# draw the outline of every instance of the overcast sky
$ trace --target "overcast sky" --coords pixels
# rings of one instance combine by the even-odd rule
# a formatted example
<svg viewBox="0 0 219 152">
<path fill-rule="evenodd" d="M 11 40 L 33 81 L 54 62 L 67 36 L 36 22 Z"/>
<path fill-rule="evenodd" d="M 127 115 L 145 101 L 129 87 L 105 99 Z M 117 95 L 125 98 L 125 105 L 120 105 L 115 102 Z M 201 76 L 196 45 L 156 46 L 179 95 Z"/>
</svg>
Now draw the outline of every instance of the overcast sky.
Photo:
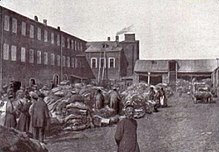
<svg viewBox="0 0 219 152">
<path fill-rule="evenodd" d="M 189 58 L 219 58 L 219 0 L 1 0 L 0 5 L 13 10 L 25 16 L 32 18 L 37 15 L 41 23 L 43 19 L 48 19 L 48 24 L 55 27 L 60 26 L 62 30 L 63 30 L 87 41 L 106 40 L 109 35 L 114 41 L 116 33 L 125 27 L 133 25 L 132 33 L 136 33 L 136 37 L 140 42 L 140 59 L 146 59 Z M 120 40 L 122 40 L 123 36 L 120 36 Z"/>
</svg>

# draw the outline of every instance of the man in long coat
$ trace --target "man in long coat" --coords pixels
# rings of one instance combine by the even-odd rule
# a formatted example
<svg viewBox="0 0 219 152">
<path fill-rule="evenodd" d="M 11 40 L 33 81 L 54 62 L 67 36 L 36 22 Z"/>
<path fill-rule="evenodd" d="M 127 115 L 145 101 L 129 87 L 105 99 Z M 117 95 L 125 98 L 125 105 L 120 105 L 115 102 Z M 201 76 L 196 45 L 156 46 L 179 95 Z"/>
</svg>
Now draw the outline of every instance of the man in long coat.
<svg viewBox="0 0 219 152">
<path fill-rule="evenodd" d="M 96 97 L 95 108 L 98 109 L 104 108 L 104 97 L 101 90 L 99 88 L 97 91 Z"/>
<path fill-rule="evenodd" d="M 18 120 L 17 129 L 24 132 L 29 132 L 30 118 L 29 111 L 30 105 L 31 107 L 31 102 L 27 100 L 24 96 L 24 91 L 19 90 L 18 92 L 17 90 L 17 95 L 18 99 L 17 99 L 19 103 L 18 108 L 19 112 L 20 110 L 20 115 Z"/>
<path fill-rule="evenodd" d="M 45 103 L 43 99 L 44 99 L 44 96 L 41 92 L 38 96 L 38 100 L 37 101 L 33 103 L 30 113 L 31 114 L 31 118 L 32 124 L 31 124 L 33 128 L 33 136 L 34 138 L 39 140 L 40 142 L 44 142 L 44 132 L 46 127 L 47 127 L 49 120 L 49 112 L 47 104 Z"/>
<path fill-rule="evenodd" d="M 110 94 L 110 108 L 114 109 L 117 115 L 119 113 L 120 107 L 119 109 L 121 99 L 119 95 L 119 93 L 118 93 L 116 88 L 113 88 L 112 92 Z"/>
<path fill-rule="evenodd" d="M 118 152 L 140 152 L 139 147 L 137 141 L 137 122 L 134 118 L 133 120 L 134 114 L 134 107 L 130 105 L 128 105 L 127 107 L 126 105 L 125 112 L 126 118 L 125 118 L 118 123 L 115 135 L 115 140 L 117 144 L 118 148 Z"/>
<path fill-rule="evenodd" d="M 15 128 L 17 124 L 16 119 L 16 113 L 17 115 L 16 109 L 13 103 L 14 101 L 14 97 L 12 92 L 11 91 L 8 95 L 8 100 L 6 104 L 6 112 L 4 126 L 10 128 Z"/>
</svg>

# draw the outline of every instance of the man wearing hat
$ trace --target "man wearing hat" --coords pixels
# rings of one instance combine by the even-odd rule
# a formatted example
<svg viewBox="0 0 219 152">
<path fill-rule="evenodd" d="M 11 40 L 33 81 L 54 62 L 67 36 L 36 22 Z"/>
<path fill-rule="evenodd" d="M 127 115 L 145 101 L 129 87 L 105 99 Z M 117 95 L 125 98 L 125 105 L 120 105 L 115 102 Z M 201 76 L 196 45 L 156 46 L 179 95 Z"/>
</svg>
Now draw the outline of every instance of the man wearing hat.
<svg viewBox="0 0 219 152">
<path fill-rule="evenodd" d="M 134 118 L 134 109 L 133 105 L 130 104 L 125 107 L 125 115 L 126 117 L 119 122 L 117 126 L 115 136 L 114 135 L 118 148 L 118 152 L 140 152 L 137 140 L 137 122 Z"/>
<path fill-rule="evenodd" d="M 12 91 L 9 91 L 8 94 L 8 100 L 6 104 L 6 113 L 4 125 L 5 127 L 14 128 L 15 128 L 17 124 L 16 119 L 16 109 L 13 103 L 14 101 L 14 96 Z"/>
<path fill-rule="evenodd" d="M 113 89 L 111 93 L 110 94 L 110 108 L 114 109 L 117 115 L 119 113 L 120 107 L 120 103 L 121 99 L 118 92 L 117 93 L 117 88 L 115 87 L 113 87 Z"/>
<path fill-rule="evenodd" d="M 32 92 L 31 95 L 32 98 L 34 98 L 38 97 L 38 99 L 35 103 L 34 101 L 30 111 L 31 119 L 32 122 L 31 123 L 33 131 L 33 138 L 39 140 L 40 142 L 44 142 L 44 135 L 45 129 L 48 123 L 49 119 L 49 112 L 47 104 L 43 100 L 45 96 L 43 93 L 39 93 L 38 95 L 34 92 Z"/>
<path fill-rule="evenodd" d="M 100 109 L 104 108 L 104 97 L 101 90 L 99 88 L 97 91 L 96 98 L 95 107 L 96 109 Z"/>
</svg>

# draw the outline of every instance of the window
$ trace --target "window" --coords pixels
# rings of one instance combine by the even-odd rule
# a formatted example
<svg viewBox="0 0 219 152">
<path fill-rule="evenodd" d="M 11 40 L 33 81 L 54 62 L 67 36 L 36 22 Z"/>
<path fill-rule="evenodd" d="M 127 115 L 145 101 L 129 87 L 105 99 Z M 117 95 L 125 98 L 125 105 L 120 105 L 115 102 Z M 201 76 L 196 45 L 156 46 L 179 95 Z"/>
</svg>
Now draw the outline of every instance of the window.
<svg viewBox="0 0 219 152">
<path fill-rule="evenodd" d="M 51 65 L 55 65 L 55 57 L 54 53 L 51 53 Z"/>
<path fill-rule="evenodd" d="M 25 62 L 26 60 L 26 49 L 23 47 L 21 47 L 21 62 Z"/>
<path fill-rule="evenodd" d="M 83 44 L 81 42 L 80 49 L 82 52 L 83 50 Z"/>
<path fill-rule="evenodd" d="M 99 60 L 99 64 L 100 68 L 106 68 L 106 62 L 105 58 L 100 58 Z"/>
<path fill-rule="evenodd" d="M 17 47 L 13 45 L 11 47 L 11 61 L 16 61 Z"/>
<path fill-rule="evenodd" d="M 77 50 L 80 51 L 80 42 L 78 42 L 77 45 L 78 49 L 77 47 Z"/>
<path fill-rule="evenodd" d="M 71 49 L 75 50 L 74 49 L 74 40 L 71 40 Z"/>
<path fill-rule="evenodd" d="M 22 21 L 22 28 L 21 32 L 23 36 L 26 36 L 26 23 Z"/>
<path fill-rule="evenodd" d="M 44 52 L 44 64 L 47 65 L 48 63 L 48 53 L 46 52 Z"/>
<path fill-rule="evenodd" d="M 5 31 L 9 31 L 10 30 L 10 26 L 9 21 L 10 19 L 8 15 L 5 15 L 4 24 L 4 29 Z"/>
<path fill-rule="evenodd" d="M 12 31 L 13 33 L 17 33 L 17 19 L 13 18 L 12 19 Z"/>
<path fill-rule="evenodd" d="M 65 47 L 65 39 L 62 35 L 62 47 Z"/>
<path fill-rule="evenodd" d="M 75 67 L 74 64 L 74 57 L 72 57 L 71 60 L 71 67 L 74 68 Z"/>
<path fill-rule="evenodd" d="M 75 43 L 74 48 L 75 46 L 74 50 L 77 51 L 77 42 L 75 40 Z"/>
<path fill-rule="evenodd" d="M 62 56 L 62 66 L 65 67 L 65 56 Z"/>
<path fill-rule="evenodd" d="M 32 25 L 30 25 L 30 38 L 34 38 L 34 26 Z"/>
<path fill-rule="evenodd" d="M 48 33 L 45 29 L 44 32 L 44 42 L 48 42 Z"/>
<path fill-rule="evenodd" d="M 37 64 L 41 64 L 41 57 L 42 59 L 41 55 L 41 51 L 37 51 Z"/>
<path fill-rule="evenodd" d="M 97 68 L 97 58 L 91 58 L 91 68 Z"/>
<path fill-rule="evenodd" d="M 60 66 L 61 62 L 61 60 L 60 55 L 57 55 L 57 65 Z"/>
<path fill-rule="evenodd" d="M 67 57 L 66 61 L 67 63 L 67 67 L 70 67 L 70 57 Z"/>
<path fill-rule="evenodd" d="M 78 60 L 79 59 L 75 58 L 75 68 L 78 68 Z"/>
<path fill-rule="evenodd" d="M 67 38 L 67 47 L 69 50 L 70 46 L 70 40 L 71 39 Z"/>
<path fill-rule="evenodd" d="M 115 68 L 115 58 L 111 57 L 108 59 L 108 68 Z"/>
<path fill-rule="evenodd" d="M 51 44 L 54 44 L 54 34 L 55 33 L 51 32 Z"/>
<path fill-rule="evenodd" d="M 37 30 L 37 39 L 40 40 L 41 40 L 41 28 L 38 27 Z"/>
<path fill-rule="evenodd" d="M 57 35 L 57 46 L 60 46 L 60 35 Z"/>
<path fill-rule="evenodd" d="M 5 60 L 9 60 L 9 45 L 5 43 L 4 42 L 3 49 L 3 59 Z"/>
<path fill-rule="evenodd" d="M 35 50 L 31 49 L 29 51 L 29 63 L 34 63 L 34 51 Z"/>
</svg>

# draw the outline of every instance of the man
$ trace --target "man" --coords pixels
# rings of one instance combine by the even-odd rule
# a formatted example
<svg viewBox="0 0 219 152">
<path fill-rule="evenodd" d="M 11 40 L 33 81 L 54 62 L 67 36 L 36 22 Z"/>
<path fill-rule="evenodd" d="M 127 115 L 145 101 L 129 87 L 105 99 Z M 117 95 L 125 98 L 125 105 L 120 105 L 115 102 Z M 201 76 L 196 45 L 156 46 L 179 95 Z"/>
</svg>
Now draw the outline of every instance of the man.
<svg viewBox="0 0 219 152">
<path fill-rule="evenodd" d="M 31 102 L 26 99 L 25 96 L 25 92 L 22 90 L 18 90 L 17 93 L 18 106 L 18 109 L 20 113 L 17 126 L 17 129 L 24 132 L 29 132 L 30 118 L 29 111 L 30 105 L 31 107 Z"/>
<path fill-rule="evenodd" d="M 163 88 L 161 88 L 160 92 L 161 98 L 160 96 L 160 100 L 162 107 L 167 107 L 168 105 L 167 106 L 167 101 L 166 94 Z"/>
<path fill-rule="evenodd" d="M 115 140 L 117 144 L 118 148 L 118 152 L 140 152 L 139 147 L 137 141 L 137 121 L 133 119 L 134 117 L 134 107 L 131 105 L 127 105 L 125 109 L 125 114 L 126 118 L 125 118 L 118 123 L 116 130 L 115 136 Z"/>
<path fill-rule="evenodd" d="M 4 126 L 10 128 L 16 128 L 17 123 L 16 119 L 16 115 L 17 113 L 16 109 L 14 105 L 14 94 L 12 90 L 8 92 L 8 100 L 6 104 L 6 112 Z"/>
<path fill-rule="evenodd" d="M 120 104 L 121 98 L 120 99 L 119 93 L 118 93 L 116 88 L 113 88 L 112 92 L 110 94 L 110 108 L 114 109 L 117 115 L 119 113 L 120 107 L 119 108 Z"/>
<path fill-rule="evenodd" d="M 98 88 L 96 96 L 95 109 L 100 109 L 104 108 L 104 97 L 101 90 L 99 89 Z"/>
<path fill-rule="evenodd" d="M 46 127 L 47 127 L 49 120 L 49 112 L 47 104 L 45 103 L 43 99 L 44 99 L 45 95 L 41 93 L 39 93 L 38 98 L 39 99 L 35 102 L 34 102 L 30 111 L 31 118 L 32 124 L 33 134 L 33 138 L 39 140 L 40 142 L 44 142 L 44 132 Z M 31 93 L 36 95 L 33 95 L 37 97 L 36 93 Z"/>
<path fill-rule="evenodd" d="M 149 100 L 153 102 L 154 102 L 154 112 L 158 112 L 158 110 L 159 102 L 158 104 L 155 100 L 155 92 L 153 87 L 150 87 L 149 96 Z"/>
</svg>

